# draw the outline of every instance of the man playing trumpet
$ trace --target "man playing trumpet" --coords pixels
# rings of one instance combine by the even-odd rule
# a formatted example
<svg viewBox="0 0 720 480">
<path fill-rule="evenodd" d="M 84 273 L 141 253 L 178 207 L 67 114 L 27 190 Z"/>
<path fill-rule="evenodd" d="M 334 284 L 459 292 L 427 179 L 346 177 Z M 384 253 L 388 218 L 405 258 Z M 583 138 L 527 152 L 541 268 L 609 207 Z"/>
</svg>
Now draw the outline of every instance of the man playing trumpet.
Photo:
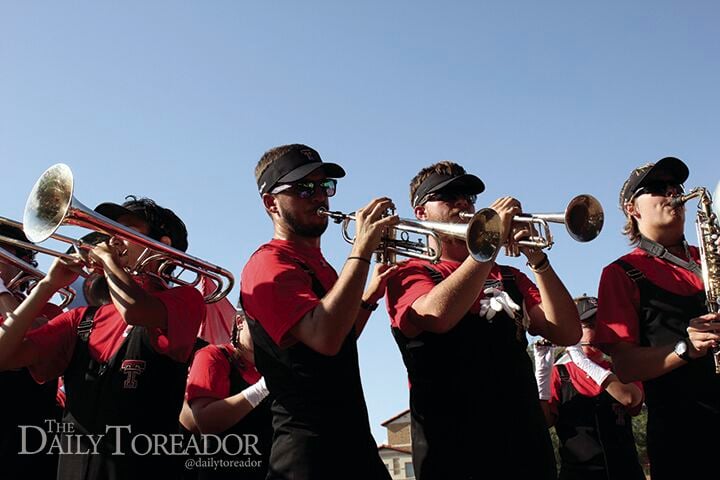
<svg viewBox="0 0 720 480">
<path fill-rule="evenodd" d="M 519 247 L 535 275 L 537 287 L 517 269 L 496 264 L 493 259 L 482 263 L 472 258 L 464 241 L 442 236 L 442 258 L 436 265 L 424 260 L 409 260 L 387 283 L 387 305 L 393 332 L 409 374 L 414 468 L 417 479 L 526 478 L 555 479 L 555 462 L 551 443 L 537 396 L 532 365 L 526 350 L 524 314 L 529 318 L 529 331 L 549 339 L 557 345 L 572 345 L 580 341 L 581 331 L 578 314 L 572 299 L 553 269 L 546 254 L 537 248 Z M 446 161 L 422 169 L 410 183 L 410 196 L 415 215 L 419 220 L 463 224 L 462 212 L 474 212 L 476 195 L 484 191 L 484 184 L 478 177 L 466 173 L 460 165 Z M 514 242 L 530 234 L 529 229 L 513 230 L 512 218 L 521 212 L 520 201 L 504 196 L 491 205 L 502 221 L 501 238 L 513 248 Z"/>
<path fill-rule="evenodd" d="M 177 419 L 182 403 L 187 370 L 187 363 L 205 310 L 202 295 L 194 288 L 185 286 L 168 289 L 153 275 L 130 276 L 124 267 L 135 263 L 144 248 L 115 236 L 91 249 L 83 261 L 56 260 L 47 275 L 6 320 L 0 333 L 0 370 L 28 366 L 38 383 L 64 376 L 67 399 L 63 422 L 49 425 L 49 434 L 60 434 L 61 450 L 58 478 L 80 479 L 173 477 L 173 456 L 154 454 L 154 444 L 148 452 L 147 438 L 161 441 L 164 435 L 177 432 Z M 122 205 L 106 203 L 97 206 L 96 212 L 153 239 L 183 251 L 187 249 L 187 233 L 184 223 L 170 210 L 159 206 L 149 199 L 131 197 Z M 55 318 L 41 328 L 28 332 L 32 322 L 52 295 L 77 279 L 82 264 L 101 270 L 108 283 L 111 300 L 107 305 L 74 309 Z M 37 445 L 27 445 L 28 450 L 44 454 Z"/>
<path fill-rule="evenodd" d="M 339 275 L 325 260 L 320 249 L 320 240 L 328 225 L 328 217 L 319 215 L 317 209 L 329 207 L 329 198 L 335 194 L 337 179 L 346 175 L 338 164 L 322 162 L 318 152 L 303 144 L 277 146 L 265 153 L 256 166 L 255 174 L 260 196 L 274 227 L 273 239 L 259 248 L 244 267 L 242 275 L 241 300 L 251 329 L 257 368 L 265 378 L 272 402 L 274 432 L 268 479 L 308 480 L 338 478 L 363 480 L 390 479 L 389 473 L 381 461 L 371 434 L 359 373 L 356 341 L 377 301 L 384 293 L 384 280 L 394 269 L 374 277 L 367 292 L 363 293 L 373 253 L 378 247 L 385 228 L 398 222 L 397 216 L 383 216 L 393 205 L 389 198 L 378 198 L 356 212 L 356 233 L 354 245 Z"/>
</svg>

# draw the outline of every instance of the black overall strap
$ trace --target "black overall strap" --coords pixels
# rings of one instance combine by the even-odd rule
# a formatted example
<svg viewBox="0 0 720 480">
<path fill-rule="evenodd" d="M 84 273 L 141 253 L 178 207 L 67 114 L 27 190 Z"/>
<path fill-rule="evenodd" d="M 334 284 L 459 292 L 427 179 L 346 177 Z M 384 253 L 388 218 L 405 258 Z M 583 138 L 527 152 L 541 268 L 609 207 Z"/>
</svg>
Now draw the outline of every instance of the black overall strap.
<svg viewBox="0 0 720 480">
<path fill-rule="evenodd" d="M 626 274 L 635 284 L 639 285 L 645 282 L 646 280 L 644 273 L 630 264 L 622 260 L 618 259 L 614 263 L 621 267 L 625 272 Z"/>
<path fill-rule="evenodd" d="M 98 308 L 97 306 L 88 306 L 83 316 L 81 321 L 78 325 L 76 331 L 79 338 L 84 341 L 88 341 L 89 337 L 94 325 L 94 318 Z"/>
</svg>

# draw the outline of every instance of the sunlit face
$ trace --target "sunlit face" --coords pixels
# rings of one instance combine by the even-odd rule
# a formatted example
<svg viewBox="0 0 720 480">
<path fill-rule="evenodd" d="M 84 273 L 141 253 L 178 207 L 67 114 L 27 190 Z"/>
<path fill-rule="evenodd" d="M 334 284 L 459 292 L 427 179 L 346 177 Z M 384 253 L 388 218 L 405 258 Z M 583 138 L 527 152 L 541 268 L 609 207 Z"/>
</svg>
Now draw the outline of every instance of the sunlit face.
<svg viewBox="0 0 720 480">
<path fill-rule="evenodd" d="M 319 216 L 316 211 L 321 207 L 329 208 L 328 195 L 324 189 L 317 187 L 312 195 L 307 198 L 302 198 L 295 189 L 291 188 L 274 195 L 280 219 L 276 220 L 284 223 L 287 228 L 297 235 L 304 237 L 317 238 L 321 236 L 327 228 L 329 220 L 326 216 Z M 299 181 L 318 183 L 326 179 L 326 175 L 320 170 L 316 170 Z"/>
<path fill-rule="evenodd" d="M 427 201 L 421 206 L 415 207 L 415 212 L 418 219 L 446 223 L 463 223 L 467 221 L 458 215 L 462 212 L 475 213 L 475 208 L 474 203 L 475 199 L 475 195 L 469 195 L 447 191 L 443 191 L 430 194 Z"/>
<path fill-rule="evenodd" d="M 589 358 L 599 358 L 603 356 L 603 353 L 595 345 L 595 329 L 589 325 L 583 324 L 582 329 L 581 345 L 584 352 Z"/>
<path fill-rule="evenodd" d="M 650 229 L 654 229 L 671 227 L 684 228 L 685 210 L 684 206 L 673 208 L 670 204 L 673 196 L 682 194 L 682 187 L 674 182 L 669 176 L 659 175 L 654 181 L 648 182 L 649 186 L 638 190 L 631 201 L 626 206 L 626 211 L 636 219 L 641 233 Z"/>
</svg>

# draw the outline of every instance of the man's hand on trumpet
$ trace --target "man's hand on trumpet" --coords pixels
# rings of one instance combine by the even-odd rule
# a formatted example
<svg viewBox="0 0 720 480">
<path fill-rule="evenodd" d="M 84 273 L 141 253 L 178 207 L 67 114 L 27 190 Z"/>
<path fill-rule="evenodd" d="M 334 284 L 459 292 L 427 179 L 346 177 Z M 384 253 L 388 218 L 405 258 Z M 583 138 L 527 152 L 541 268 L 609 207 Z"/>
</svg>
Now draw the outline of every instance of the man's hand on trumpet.
<svg viewBox="0 0 720 480">
<path fill-rule="evenodd" d="M 503 228 L 501 233 L 501 237 L 504 241 L 506 255 L 511 256 L 518 256 L 517 248 L 511 235 L 514 231 L 512 218 L 521 213 L 522 209 L 520 202 L 516 199 L 508 196 L 499 198 L 490 206 L 499 216 L 501 220 Z"/>
</svg>

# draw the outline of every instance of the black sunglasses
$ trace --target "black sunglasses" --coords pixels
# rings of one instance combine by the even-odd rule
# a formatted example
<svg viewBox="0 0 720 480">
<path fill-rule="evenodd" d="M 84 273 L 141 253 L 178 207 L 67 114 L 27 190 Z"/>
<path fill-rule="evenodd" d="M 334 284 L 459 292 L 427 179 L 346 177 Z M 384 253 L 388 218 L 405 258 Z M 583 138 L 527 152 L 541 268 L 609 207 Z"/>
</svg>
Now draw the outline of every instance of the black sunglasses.
<svg viewBox="0 0 720 480">
<path fill-rule="evenodd" d="M 633 193 L 630 200 L 633 200 L 639 196 L 645 194 L 667 196 L 668 191 L 672 189 L 678 194 L 684 194 L 684 189 L 682 185 L 672 181 L 655 180 L 647 183 Z"/>
<path fill-rule="evenodd" d="M 426 195 L 424 199 L 420 204 L 420 206 L 430 201 L 439 201 L 449 203 L 454 203 L 460 199 L 464 199 L 469 203 L 474 205 L 477 199 L 477 195 L 450 191 L 442 192 L 437 192 Z"/>
<path fill-rule="evenodd" d="M 292 190 L 300 199 L 307 199 L 312 197 L 316 192 L 318 187 L 321 188 L 327 197 L 335 196 L 337 184 L 337 179 L 326 179 L 318 181 L 300 181 L 292 183 L 280 184 L 271 191 L 272 194 L 276 194 L 285 191 Z"/>
</svg>

